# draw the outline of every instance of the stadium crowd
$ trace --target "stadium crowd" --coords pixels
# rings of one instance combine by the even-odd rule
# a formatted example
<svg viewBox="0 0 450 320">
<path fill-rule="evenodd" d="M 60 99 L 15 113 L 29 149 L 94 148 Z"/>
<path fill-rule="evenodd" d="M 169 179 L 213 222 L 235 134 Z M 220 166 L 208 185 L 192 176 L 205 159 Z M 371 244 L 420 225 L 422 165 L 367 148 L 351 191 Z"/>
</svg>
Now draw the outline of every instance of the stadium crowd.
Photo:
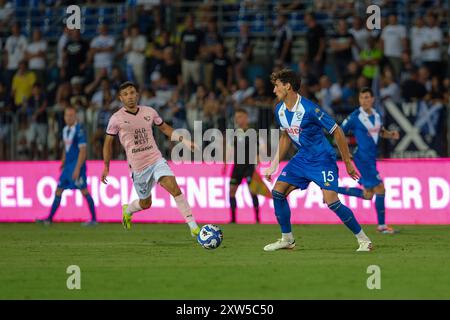
<svg viewBox="0 0 450 320">
<path fill-rule="evenodd" d="M 275 102 L 269 78 L 271 72 L 286 67 L 299 71 L 301 78 L 301 94 L 317 102 L 340 122 L 357 106 L 358 89 L 367 86 L 374 88 L 380 101 L 390 99 L 397 103 L 419 99 L 442 103 L 450 109 L 450 35 L 439 26 L 444 17 L 439 10 L 430 9 L 416 17 L 410 29 L 399 23 L 395 11 L 383 18 L 381 30 L 368 30 L 363 19 L 354 13 L 348 1 L 341 1 L 344 5 L 340 8 L 335 2 L 315 1 L 316 8 L 333 16 L 334 31 L 330 33 L 309 11 L 304 15 L 306 52 L 300 57 L 293 55 L 294 34 L 288 17 L 293 10 L 304 9 L 301 1 L 294 1 L 288 6 L 276 5 L 277 15 L 273 36 L 272 65 L 264 65 L 264 74 L 255 76 L 248 72 L 254 61 L 254 36 L 246 22 L 239 23 L 239 34 L 231 46 L 221 33 L 215 17 L 203 18 L 189 12 L 176 31 L 165 29 L 160 7 L 153 7 L 150 26 L 144 29 L 138 21 L 123 30 L 122 34 L 112 34 L 106 24 L 99 25 L 97 34 L 92 38 L 85 38 L 79 30 L 62 29 L 57 43 L 51 45 L 39 28 L 33 29 L 29 37 L 24 36 L 20 23 L 10 23 L 15 8 L 8 1 L 0 0 L 0 25 L 3 30 L 10 30 L 0 42 L 1 55 L 0 104 L 0 160 L 24 160 L 59 159 L 62 148 L 63 109 L 72 104 L 78 111 L 78 120 L 85 125 L 90 142 L 89 159 L 102 159 L 101 149 L 108 120 L 121 105 L 116 94 L 119 84 L 126 80 L 131 80 L 138 84 L 141 92 L 140 104 L 154 107 L 169 124 L 176 128 L 193 129 L 195 120 L 203 120 L 203 129 L 214 128 L 224 129 L 234 127 L 232 118 L 235 107 L 246 107 L 252 125 L 256 128 L 274 128 L 273 109 Z M 241 7 L 249 11 L 254 1 L 241 1 Z M 114 158 L 125 159 L 117 145 Z M 170 143 L 161 140 L 167 153 Z M 11 154 L 11 143 L 14 143 L 15 154 Z"/>
</svg>

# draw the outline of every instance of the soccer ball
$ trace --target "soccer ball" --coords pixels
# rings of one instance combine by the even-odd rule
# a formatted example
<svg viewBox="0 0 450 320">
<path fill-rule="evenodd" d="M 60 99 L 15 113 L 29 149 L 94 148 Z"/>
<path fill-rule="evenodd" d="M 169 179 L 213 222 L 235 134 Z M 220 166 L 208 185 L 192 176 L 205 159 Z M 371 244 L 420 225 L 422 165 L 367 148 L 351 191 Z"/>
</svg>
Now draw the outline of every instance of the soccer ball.
<svg viewBox="0 0 450 320">
<path fill-rule="evenodd" d="M 197 237 L 198 242 L 203 248 L 208 249 L 214 249 L 218 248 L 221 244 L 223 240 L 223 234 L 220 228 L 216 225 L 211 224 L 207 224 L 202 227 Z"/>
</svg>

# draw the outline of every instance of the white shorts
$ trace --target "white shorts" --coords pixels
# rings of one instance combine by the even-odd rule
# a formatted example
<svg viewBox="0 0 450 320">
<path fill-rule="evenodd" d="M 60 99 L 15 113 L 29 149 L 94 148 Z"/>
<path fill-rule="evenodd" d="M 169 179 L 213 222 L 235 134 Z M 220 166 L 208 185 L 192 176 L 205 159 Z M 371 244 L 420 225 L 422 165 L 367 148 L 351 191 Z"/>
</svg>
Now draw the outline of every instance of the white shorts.
<svg viewBox="0 0 450 320">
<path fill-rule="evenodd" d="M 164 176 L 174 176 L 174 175 L 167 163 L 166 159 L 160 159 L 155 163 L 151 165 L 139 172 L 132 172 L 132 178 L 135 189 L 140 199 L 146 199 L 150 197 L 152 189 L 156 183 L 158 183 L 159 179 Z"/>
</svg>

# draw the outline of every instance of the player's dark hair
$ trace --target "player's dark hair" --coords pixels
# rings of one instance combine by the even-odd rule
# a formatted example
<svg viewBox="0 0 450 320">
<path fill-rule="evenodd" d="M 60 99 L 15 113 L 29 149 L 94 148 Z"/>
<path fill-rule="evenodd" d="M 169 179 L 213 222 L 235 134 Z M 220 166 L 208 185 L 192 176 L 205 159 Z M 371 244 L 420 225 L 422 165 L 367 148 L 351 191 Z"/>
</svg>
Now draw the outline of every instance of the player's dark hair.
<svg viewBox="0 0 450 320">
<path fill-rule="evenodd" d="M 247 115 L 248 115 L 248 113 L 246 109 L 242 108 L 236 108 L 235 111 L 235 113 L 239 113 L 237 112 L 243 113 Z"/>
<path fill-rule="evenodd" d="M 127 81 L 123 83 L 119 86 L 118 94 L 119 93 L 120 96 L 121 91 L 128 88 L 128 87 L 132 87 L 135 88 L 136 91 L 138 91 L 138 89 L 136 85 L 132 82 L 131 81 Z"/>
<path fill-rule="evenodd" d="M 284 84 L 284 85 L 288 83 L 290 84 L 292 88 L 295 92 L 299 91 L 301 82 L 299 77 L 298 76 L 293 70 L 287 69 L 282 69 L 282 70 L 274 72 L 271 75 L 271 83 L 274 84 L 278 80 Z"/>
<path fill-rule="evenodd" d="M 375 96 L 374 95 L 373 90 L 371 88 L 367 87 L 363 87 L 359 90 L 359 94 L 368 93 L 370 93 L 371 97 Z"/>
</svg>

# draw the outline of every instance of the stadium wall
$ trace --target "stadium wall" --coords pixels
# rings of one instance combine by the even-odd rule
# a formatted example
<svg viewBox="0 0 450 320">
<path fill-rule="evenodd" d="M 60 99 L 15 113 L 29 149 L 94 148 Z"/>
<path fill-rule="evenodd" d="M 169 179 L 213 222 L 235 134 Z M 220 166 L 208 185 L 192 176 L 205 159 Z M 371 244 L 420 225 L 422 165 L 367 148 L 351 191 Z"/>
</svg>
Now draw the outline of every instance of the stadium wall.
<svg viewBox="0 0 450 320">
<path fill-rule="evenodd" d="M 378 168 L 385 182 L 386 198 L 387 224 L 450 224 L 450 158 L 444 159 L 397 159 L 379 161 Z M 47 215 L 53 199 L 53 195 L 57 184 L 60 163 L 56 161 L 42 162 L 0 162 L 0 222 L 31 222 Z M 200 223 L 227 223 L 230 219 L 228 204 L 228 196 L 229 177 L 222 176 L 222 164 L 189 164 L 177 165 L 171 164 L 180 186 L 192 207 L 195 215 Z M 100 182 L 103 165 L 102 161 L 88 161 L 88 184 L 97 208 L 97 214 L 99 222 L 121 222 L 121 205 L 137 197 L 129 177 L 128 166 L 125 161 L 112 161 L 107 186 Z M 313 182 L 306 191 L 293 191 L 289 198 L 292 214 L 292 222 L 304 224 L 330 224 L 341 223 L 323 202 L 320 190 Z M 159 223 L 179 223 L 183 221 L 176 208 L 175 201 L 159 186 L 153 190 L 153 203 L 151 210 L 135 213 L 134 222 Z M 61 206 L 55 217 L 55 221 L 66 222 L 84 221 L 90 217 L 88 207 L 79 191 L 66 190 L 63 194 Z M 376 224 L 374 202 L 341 196 L 341 200 L 353 209 L 360 222 L 366 224 Z M 237 194 L 238 213 L 236 222 L 248 224 L 255 223 L 252 202 L 247 186 L 244 182 L 239 188 Z M 261 196 L 261 223 L 276 223 L 272 201 Z M 358 184 L 347 176 L 343 163 L 339 163 L 340 176 L 339 185 L 354 186 Z"/>
</svg>

